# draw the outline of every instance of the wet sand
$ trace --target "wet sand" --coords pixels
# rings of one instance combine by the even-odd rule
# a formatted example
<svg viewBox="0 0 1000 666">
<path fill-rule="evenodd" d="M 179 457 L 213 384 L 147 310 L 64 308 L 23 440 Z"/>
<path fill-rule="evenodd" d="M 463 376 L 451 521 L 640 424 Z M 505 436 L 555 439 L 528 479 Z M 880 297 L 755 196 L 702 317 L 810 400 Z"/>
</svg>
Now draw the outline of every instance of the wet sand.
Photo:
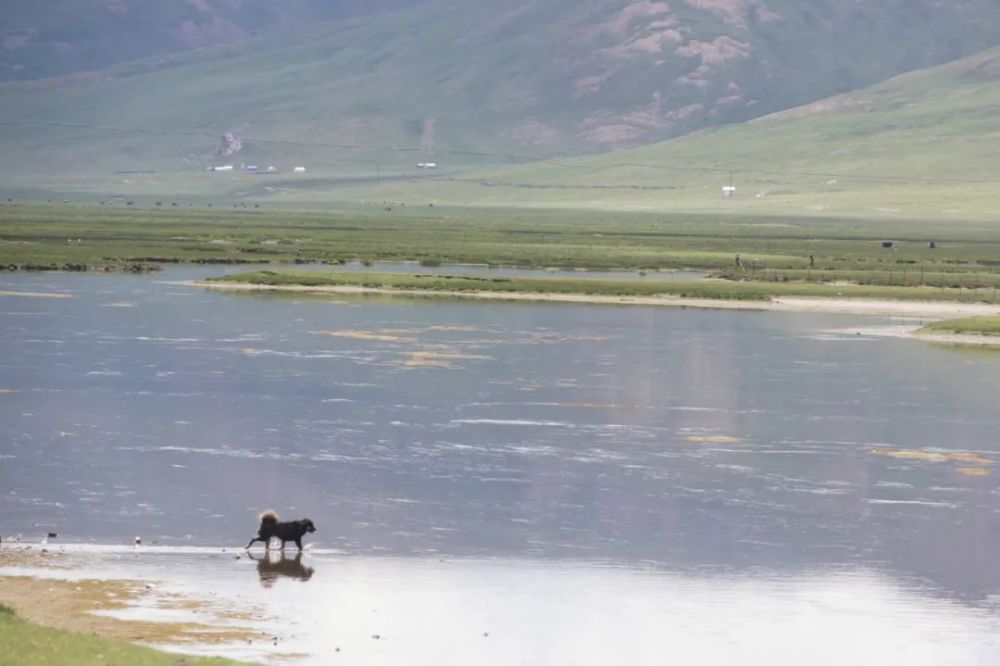
<svg viewBox="0 0 1000 666">
<path fill-rule="evenodd" d="M 239 291 L 268 291 L 344 295 L 363 295 L 367 294 L 435 298 L 453 298 L 525 302 L 582 303 L 616 305 L 660 306 L 665 307 L 779 311 L 926 317 L 936 319 L 1000 314 L 1000 306 L 982 303 L 964 303 L 945 301 L 913 301 L 870 299 L 832 298 L 777 297 L 767 301 L 749 301 L 669 297 L 609 296 L 600 295 L 517 292 L 441 291 L 376 288 L 349 286 L 264 285 L 258 284 L 221 283 L 199 281 L 188 284 L 209 289 Z"/>
<path fill-rule="evenodd" d="M 945 345 L 972 346 L 981 347 L 1000 348 L 1000 336 L 964 334 L 928 333 L 922 333 L 914 330 L 908 337 Z"/>
<path fill-rule="evenodd" d="M 912 339 L 949 346 L 961 346 L 987 348 L 1000 348 L 1000 336 L 930 332 L 924 332 L 920 330 L 925 322 L 908 325 L 873 327 L 856 329 L 856 333 L 873 336 Z"/>
<path fill-rule="evenodd" d="M 260 630 L 246 625 L 255 615 L 251 612 L 238 612 L 213 604 L 211 599 L 161 589 L 160 582 L 144 576 L 133 567 L 123 567 L 116 571 L 109 570 L 100 555 L 70 548 L 35 545 L 4 544 L 0 551 L 0 601 L 12 608 L 25 620 L 49 627 L 98 635 L 124 641 L 183 650 L 188 647 L 211 652 L 213 646 L 240 643 L 262 638 Z"/>
<path fill-rule="evenodd" d="M 35 298 L 58 299 L 63 299 L 72 298 L 72 294 L 49 292 L 32 292 L 26 291 L 0 290 L 0 297 L 18 297 Z"/>
</svg>

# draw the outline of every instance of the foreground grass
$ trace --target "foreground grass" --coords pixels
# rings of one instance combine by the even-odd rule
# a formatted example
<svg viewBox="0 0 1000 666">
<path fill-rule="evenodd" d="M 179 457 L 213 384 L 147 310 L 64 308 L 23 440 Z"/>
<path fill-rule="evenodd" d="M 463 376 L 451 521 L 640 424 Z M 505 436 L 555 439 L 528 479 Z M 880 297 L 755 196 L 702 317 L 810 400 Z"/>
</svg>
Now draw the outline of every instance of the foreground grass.
<svg viewBox="0 0 1000 666">
<path fill-rule="evenodd" d="M 1000 336 L 1000 316 L 981 316 L 947 320 L 929 324 L 921 328 L 919 332 L 934 333 L 969 334 L 973 335 Z"/>
<path fill-rule="evenodd" d="M 807 283 L 736 282 L 724 280 L 679 281 L 607 280 L 560 278 L 533 278 L 479 277 L 394 273 L 324 272 L 288 272 L 260 271 L 216 278 L 214 282 L 273 286 L 342 287 L 359 287 L 392 290 L 415 290 L 433 292 L 490 292 L 536 294 L 572 294 L 602 296 L 663 296 L 667 297 L 755 301 L 767 301 L 773 297 L 790 296 L 817 298 L 862 298 L 919 301 L 994 302 L 992 292 L 963 289 L 939 289 L 924 287 L 900 287 L 861 285 L 830 285 Z"/>
<path fill-rule="evenodd" d="M 180 656 L 90 635 L 49 628 L 25 622 L 17 617 L 10 608 L 0 604 L 0 666 L 239 666 L 240 662 L 217 658 L 204 658 Z"/>
</svg>

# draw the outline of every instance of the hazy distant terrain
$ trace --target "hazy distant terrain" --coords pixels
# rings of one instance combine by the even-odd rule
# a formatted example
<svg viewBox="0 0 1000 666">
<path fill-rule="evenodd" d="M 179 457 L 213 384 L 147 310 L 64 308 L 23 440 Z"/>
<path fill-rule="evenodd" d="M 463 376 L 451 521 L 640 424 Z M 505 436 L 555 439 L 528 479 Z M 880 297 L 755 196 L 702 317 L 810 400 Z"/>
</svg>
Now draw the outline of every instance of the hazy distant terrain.
<svg viewBox="0 0 1000 666">
<path fill-rule="evenodd" d="M 202 0 L 159 2 L 61 0 L 55 3 L 1 7 L 4 66 L 25 65 L 7 73 L 31 79 L 0 84 L 0 187 L 7 196 L 49 197 L 45 192 L 129 197 L 249 200 L 294 204 L 396 200 L 475 205 L 589 207 L 608 209 L 751 207 L 756 211 L 858 212 L 984 217 L 999 203 L 991 183 L 1000 179 L 988 138 L 1000 133 L 998 56 L 1000 5 L 990 0 L 873 0 L 863 3 L 844 0 L 528 0 L 494 1 L 397 0 L 326 2 L 315 0 Z M 719 201 L 731 169 L 740 195 L 735 202 Z M 206 166 L 233 164 L 230 174 L 206 174 Z M 245 165 L 278 171 L 265 176 L 242 173 Z M 970 59 L 923 72 L 919 69 L 964 57 Z M 435 162 L 437 170 L 417 170 L 417 162 Z M 296 165 L 308 166 L 308 174 L 291 176 Z"/>
<path fill-rule="evenodd" d="M 677 207 L 698 208 L 724 206 L 734 210 L 897 215 L 950 218 L 973 217 L 996 219 L 1000 204 L 1000 165 L 993 142 L 1000 134 L 1000 47 L 946 65 L 905 74 L 863 90 L 829 98 L 744 123 L 715 128 L 635 149 L 577 159 L 567 159 L 464 174 L 450 182 L 392 184 L 355 193 L 356 198 L 384 197 L 406 200 L 449 202 L 477 201 L 504 206 L 529 203 L 543 206 L 651 209 Z M 731 182 L 738 188 L 732 201 L 723 200 L 721 188 Z"/>
<path fill-rule="evenodd" d="M 0 85 L 2 109 L 0 173 L 202 169 L 213 162 L 220 135 L 232 131 L 243 140 L 236 162 L 299 162 L 343 170 L 414 164 L 421 156 L 399 152 L 401 148 L 419 149 L 425 157 L 443 163 L 505 163 L 509 154 L 527 157 L 604 151 L 642 144 L 718 124 L 737 122 L 868 85 L 904 71 L 949 60 L 996 43 L 1000 6 L 990 0 L 957 0 L 946 5 L 932 0 L 804 3 L 791 0 L 673 0 L 669 2 L 606 0 L 516 0 L 511 2 L 427 0 L 405 10 L 390 10 L 392 3 L 365 6 L 388 11 L 337 21 L 300 23 L 305 18 L 360 12 L 361 3 L 339 3 L 321 11 L 318 1 L 235 2 L 96 3 L 63 1 L 64 11 L 4 7 L 5 26 L 45 24 L 17 39 L 8 29 L 4 56 L 9 64 L 57 32 L 74 48 L 108 42 L 111 55 L 139 55 L 125 44 L 132 34 L 160 50 L 174 50 L 178 27 L 223 21 L 240 28 L 238 35 L 205 33 L 195 43 L 206 47 L 62 77 Z M 488 152 L 494 156 L 457 155 L 451 151 Z"/>
<path fill-rule="evenodd" d="M 30 79 L 108 67 L 124 61 L 240 41 L 271 30 L 301 26 L 313 21 L 368 15 L 417 4 L 423 0 L 46 0 L 42 2 L 9 2 L 0 7 L 0 80 Z"/>
</svg>

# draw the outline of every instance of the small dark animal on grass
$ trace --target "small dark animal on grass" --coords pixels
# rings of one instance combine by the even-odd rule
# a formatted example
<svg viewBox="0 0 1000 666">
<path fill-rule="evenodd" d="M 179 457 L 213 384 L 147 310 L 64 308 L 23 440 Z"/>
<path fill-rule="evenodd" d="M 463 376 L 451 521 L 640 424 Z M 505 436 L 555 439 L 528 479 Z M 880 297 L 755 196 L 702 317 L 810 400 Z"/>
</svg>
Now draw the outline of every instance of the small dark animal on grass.
<svg viewBox="0 0 1000 666">
<path fill-rule="evenodd" d="M 263 541 L 267 549 L 270 549 L 270 543 L 273 538 L 281 539 L 281 548 L 284 549 L 287 541 L 294 541 L 298 548 L 302 549 L 301 539 L 304 534 L 316 531 L 313 522 L 309 519 L 281 522 L 277 514 L 273 511 L 266 511 L 260 515 L 260 524 L 257 537 L 251 539 L 245 548 L 249 549 L 256 541 Z"/>
</svg>

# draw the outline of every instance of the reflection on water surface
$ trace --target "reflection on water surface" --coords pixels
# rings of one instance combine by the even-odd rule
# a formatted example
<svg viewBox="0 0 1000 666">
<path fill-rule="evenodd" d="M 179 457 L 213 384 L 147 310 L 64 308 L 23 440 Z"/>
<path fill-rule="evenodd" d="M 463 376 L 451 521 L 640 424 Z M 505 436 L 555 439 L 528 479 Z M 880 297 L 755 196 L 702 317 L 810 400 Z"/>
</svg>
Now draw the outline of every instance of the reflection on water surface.
<svg viewBox="0 0 1000 666">
<path fill-rule="evenodd" d="M 238 627 L 262 638 L 203 649 L 249 660 L 317 666 L 339 660 L 367 664 L 580 664 L 585 666 L 624 663 L 650 666 L 675 662 L 724 666 L 735 663 L 763 666 L 776 664 L 937 666 L 941 664 L 993 665 L 1000 654 L 997 616 L 991 607 L 966 604 L 936 595 L 921 582 L 862 567 L 795 573 L 764 569 L 736 573 L 707 567 L 681 574 L 642 566 L 613 566 L 568 559 L 553 560 L 354 556 L 313 549 L 301 557 L 233 558 L 213 549 L 153 548 L 137 556 L 132 549 L 83 550 L 101 557 L 80 575 L 128 574 L 158 581 L 155 588 L 162 595 L 211 593 L 212 604 L 238 614 Z M 116 615 L 138 619 L 164 615 L 148 603 Z"/>
<path fill-rule="evenodd" d="M 0 495 L 4 533 L 40 534 L 51 529 L 78 541 L 241 545 L 263 507 L 323 523 L 315 542 L 349 557 L 320 565 L 305 585 L 276 569 L 262 595 L 295 584 L 296 597 L 315 595 L 350 617 L 351 598 L 400 590 L 396 575 L 422 592 L 386 599 L 381 610 L 405 603 L 441 603 L 441 612 L 461 614 L 443 590 L 462 588 L 436 559 L 511 563 L 502 584 L 491 582 L 481 611 L 506 607 L 530 635 L 533 614 L 552 620 L 537 641 L 524 643 L 540 651 L 502 653 L 518 664 L 574 632 L 581 652 L 613 659 L 586 638 L 600 618 L 619 617 L 640 663 L 670 628 L 670 644 L 706 651 L 700 664 L 755 645 L 766 655 L 782 627 L 794 638 L 777 653 L 822 661 L 836 638 L 863 631 L 888 637 L 878 644 L 903 655 L 947 645 L 950 663 L 986 663 L 1000 585 L 1000 356 L 966 355 L 915 341 L 854 335 L 852 329 L 892 323 L 882 317 L 342 298 L 239 298 L 170 282 L 190 275 L 142 276 L 3 275 L 0 290 L 67 293 L 71 299 L 0 298 Z M 834 652 L 850 663 L 856 641 L 838 639 Z M 430 632 L 445 616 L 421 612 L 417 625 Z M 471 567 L 467 582 L 499 573 Z M 336 602 L 329 602 L 324 581 L 337 580 Z M 402 565 L 369 575 L 387 557 Z M 565 629 L 552 629 L 559 613 L 569 614 Z M 562 562 L 578 572 L 561 579 Z"/>
<path fill-rule="evenodd" d="M 302 561 L 302 553 L 298 552 L 293 556 L 286 555 L 284 551 L 268 551 L 262 554 L 248 553 L 247 557 L 257 562 L 257 571 L 261 584 L 265 587 L 272 587 L 276 581 L 284 577 L 305 581 L 310 580 L 314 572 L 313 567 L 304 565 Z"/>
</svg>

